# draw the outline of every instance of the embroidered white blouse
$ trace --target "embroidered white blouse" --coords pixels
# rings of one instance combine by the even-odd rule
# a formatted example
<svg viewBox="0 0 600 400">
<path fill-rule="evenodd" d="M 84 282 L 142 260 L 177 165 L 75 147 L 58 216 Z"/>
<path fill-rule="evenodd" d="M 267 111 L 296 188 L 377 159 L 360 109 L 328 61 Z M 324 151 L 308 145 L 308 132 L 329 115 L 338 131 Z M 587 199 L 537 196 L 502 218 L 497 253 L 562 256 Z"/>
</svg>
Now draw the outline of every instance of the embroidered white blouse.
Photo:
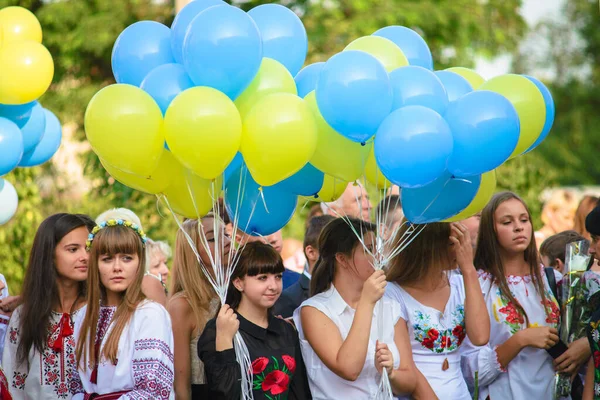
<svg viewBox="0 0 600 400">
<path fill-rule="evenodd" d="M 129 390 L 130 392 L 120 397 L 121 400 L 132 399 L 173 399 L 174 368 L 173 363 L 173 341 L 171 321 L 165 308 L 154 302 L 146 300 L 140 304 L 134 313 L 128 325 L 124 328 L 119 341 L 116 366 L 106 359 L 101 360 L 97 368 L 96 383 L 92 383 L 93 366 L 86 365 L 84 370 L 78 370 L 85 393 L 104 394 Z M 96 334 L 96 340 L 101 340 L 100 355 L 112 328 L 112 320 L 116 307 L 101 306 L 98 327 Z M 75 321 L 75 338 L 79 337 L 83 316 Z M 74 399 L 83 399 L 83 395 L 74 397 Z"/>
<path fill-rule="evenodd" d="M 85 306 L 70 314 L 51 313 L 48 329 L 48 340 L 41 354 L 32 347 L 28 359 L 29 369 L 27 363 L 17 364 L 17 348 L 21 337 L 20 321 L 21 305 L 12 314 L 5 340 L 3 358 L 3 369 L 9 384 L 9 389 L 14 400 L 30 399 L 35 400 L 42 400 L 71 399 L 73 395 L 82 392 L 81 382 L 75 368 L 75 341 L 72 331 L 74 318 L 85 315 Z"/>
<path fill-rule="evenodd" d="M 487 346 L 475 347 L 467 341 L 463 352 L 462 367 L 465 378 L 471 389 L 478 387 L 479 399 L 485 399 L 489 396 L 491 400 L 529 399 L 552 399 L 555 374 L 552 357 L 544 350 L 531 347 L 524 348 L 509 364 L 506 370 L 502 369 L 497 359 L 496 348 L 505 342 L 514 334 L 520 330 L 527 328 L 526 320 L 517 310 L 513 304 L 500 295 L 500 291 L 492 276 L 488 272 L 479 271 L 479 279 L 491 322 L 490 340 Z M 551 291 L 544 270 L 542 272 L 546 300 L 544 303 L 530 276 L 507 276 L 508 284 L 513 295 L 524 309 L 529 319 L 530 327 L 547 326 L 558 328 L 560 317 L 559 307 Z M 557 283 L 562 279 L 562 275 L 554 270 Z M 478 379 L 474 379 L 477 371 Z"/>
<path fill-rule="evenodd" d="M 293 318 L 299 334 L 301 349 L 308 376 L 311 393 L 314 400 L 348 399 L 372 399 L 377 392 L 381 376 L 377 371 L 374 362 L 376 343 L 377 339 L 387 344 L 393 356 L 395 369 L 399 367 L 400 356 L 394 341 L 395 325 L 400 317 L 400 305 L 392 299 L 385 297 L 380 300 L 383 304 L 384 319 L 379 321 L 378 316 L 380 309 L 379 302 L 375 307 L 371 325 L 370 338 L 365 363 L 359 377 L 354 381 L 348 381 L 338 376 L 325 365 L 314 351 L 304 336 L 300 316 L 300 310 L 304 307 L 314 307 L 327 316 L 339 329 L 342 339 L 346 339 L 351 328 L 355 312 L 344 300 L 332 284 L 330 289 L 306 300 L 301 305 L 294 313 Z M 378 327 L 382 321 L 382 328 Z"/>
<path fill-rule="evenodd" d="M 463 277 L 459 274 L 449 274 L 450 295 L 443 313 L 434 308 L 423 305 L 397 284 L 391 283 L 387 285 L 385 295 L 397 301 L 401 306 L 401 318 L 406 321 L 415 364 L 427 380 L 439 399 L 470 400 L 470 395 L 461 372 L 459 350 L 466 336 L 464 309 L 465 294 Z"/>
</svg>

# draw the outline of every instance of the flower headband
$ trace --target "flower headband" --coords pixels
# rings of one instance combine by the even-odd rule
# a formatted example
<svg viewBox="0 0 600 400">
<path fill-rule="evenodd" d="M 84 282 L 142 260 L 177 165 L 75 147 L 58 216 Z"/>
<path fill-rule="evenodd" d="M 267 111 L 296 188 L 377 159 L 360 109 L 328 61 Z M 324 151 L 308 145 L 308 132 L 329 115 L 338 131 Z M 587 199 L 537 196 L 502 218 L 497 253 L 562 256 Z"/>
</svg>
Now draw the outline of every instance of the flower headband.
<svg viewBox="0 0 600 400">
<path fill-rule="evenodd" d="M 89 250 L 90 249 L 95 236 L 100 230 L 106 227 L 123 226 L 130 228 L 136 232 L 139 236 L 144 247 L 148 239 L 146 235 L 142 229 L 138 225 L 127 220 L 119 219 L 111 219 L 107 221 L 103 221 L 94 227 L 90 234 L 88 236 L 86 243 L 86 249 Z"/>
</svg>

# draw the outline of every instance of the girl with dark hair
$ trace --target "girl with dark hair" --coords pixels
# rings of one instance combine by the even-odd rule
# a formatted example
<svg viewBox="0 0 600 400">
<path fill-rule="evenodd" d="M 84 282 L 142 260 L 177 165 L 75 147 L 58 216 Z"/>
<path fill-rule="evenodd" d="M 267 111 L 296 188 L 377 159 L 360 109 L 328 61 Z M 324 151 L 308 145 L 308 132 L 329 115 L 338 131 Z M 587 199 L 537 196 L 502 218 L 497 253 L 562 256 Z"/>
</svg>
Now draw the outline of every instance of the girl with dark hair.
<svg viewBox="0 0 600 400">
<path fill-rule="evenodd" d="M 236 358 L 233 342 L 235 333 L 239 330 L 249 353 L 252 363 L 252 383 L 254 399 L 292 399 L 302 400 L 311 398 L 297 333 L 291 324 L 273 316 L 270 310 L 280 296 L 282 289 L 283 262 L 278 252 L 270 245 L 259 242 L 250 242 L 244 247 L 238 265 L 233 273 L 227 295 L 226 304 L 222 306 L 216 318 L 209 320 L 198 342 L 198 354 L 205 366 L 206 378 L 210 393 L 210 399 L 239 399 L 241 391 L 241 370 Z"/>
<path fill-rule="evenodd" d="M 394 393 L 413 393 L 416 380 L 406 325 L 400 322 L 400 305 L 392 299 L 383 296 L 386 284 L 384 271 L 374 271 L 371 254 L 375 253 L 375 225 L 353 218 L 332 220 L 324 229 L 319 238 L 319 259 L 313 271 L 311 282 L 311 295 L 294 314 L 294 320 L 298 328 L 303 356 L 306 361 L 311 391 L 314 399 L 371 399 L 378 393 L 381 373 L 387 373 Z M 376 307 L 379 301 L 382 305 Z M 362 241 L 368 250 L 363 247 Z"/>
<path fill-rule="evenodd" d="M 94 224 L 88 216 L 62 213 L 50 216 L 42 222 L 35 236 L 27 268 L 22 291 L 23 304 L 16 309 L 12 315 L 7 332 L 3 357 L 3 366 L 9 385 L 13 399 L 69 399 L 75 394 L 81 392 L 81 384 L 74 364 L 75 354 L 75 341 L 73 333 L 74 318 L 85 313 L 85 286 L 88 275 L 88 254 L 86 250 L 86 242 L 88 235 Z"/>
<path fill-rule="evenodd" d="M 174 397 L 172 391 L 174 378 L 173 365 L 173 338 L 170 318 L 165 308 L 157 303 L 146 299 L 142 291 L 142 282 L 145 272 L 145 243 L 147 239 L 140 227 L 130 221 L 109 219 L 96 226 L 88 238 L 87 245 L 90 252 L 87 302 L 88 306 L 85 315 L 75 321 L 75 334 L 77 338 L 76 355 L 71 362 L 78 367 L 85 395 L 79 398 L 103 400 L 126 399 L 149 399 L 166 400 Z"/>
<path fill-rule="evenodd" d="M 555 373 L 552 357 L 546 352 L 558 342 L 559 308 L 540 263 L 529 211 L 522 199 L 510 192 L 503 192 L 495 195 L 483 211 L 474 263 L 479 270 L 479 278 L 491 323 L 491 332 L 489 344 L 463 355 L 463 370 L 466 379 L 479 394 L 479 399 L 527 399 L 552 399 Z M 554 271 L 557 283 L 562 277 L 558 272 Z"/>
<path fill-rule="evenodd" d="M 404 250 L 390 261 L 387 279 L 391 282 L 385 294 L 401 304 L 401 321 L 409 332 L 414 360 L 418 369 L 416 394 L 417 398 L 443 398 L 457 400 L 469 400 L 471 397 L 461 372 L 459 351 L 466 336 L 476 345 L 484 345 L 489 341 L 490 325 L 485 304 L 479 284 L 477 272 L 473 264 L 473 249 L 468 229 L 459 223 L 432 223 L 425 226 L 414 226 L 407 223 L 403 225 L 394 240 L 394 247 L 401 246 L 402 240 L 406 240 L 407 229 L 414 229 L 418 234 Z M 461 273 L 449 273 L 458 264 Z"/>
</svg>

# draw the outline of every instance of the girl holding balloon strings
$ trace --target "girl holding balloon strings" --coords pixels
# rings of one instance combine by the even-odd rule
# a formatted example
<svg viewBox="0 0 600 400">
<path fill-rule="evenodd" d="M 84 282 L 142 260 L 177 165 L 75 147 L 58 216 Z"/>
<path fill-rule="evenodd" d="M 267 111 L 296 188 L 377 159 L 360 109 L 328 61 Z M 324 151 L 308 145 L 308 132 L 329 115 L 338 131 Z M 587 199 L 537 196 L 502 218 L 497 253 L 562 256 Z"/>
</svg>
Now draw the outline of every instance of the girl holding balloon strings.
<svg viewBox="0 0 600 400">
<path fill-rule="evenodd" d="M 186 220 L 178 232 L 175 246 L 176 250 L 173 265 L 172 296 L 169 300 L 168 308 L 173 324 L 178 328 L 174 330 L 175 381 L 174 388 L 177 399 L 210 398 L 204 370 L 204 365 L 198 356 L 197 346 L 199 338 L 208 320 L 215 316 L 219 305 L 219 299 L 212 286 L 202 269 L 194 252 L 187 241 L 186 234 L 191 238 L 196 245 L 201 261 L 206 266 L 211 266 L 211 258 L 215 256 L 215 231 L 214 227 L 215 217 L 210 214 L 199 220 Z M 219 254 L 224 264 L 229 260 L 230 242 L 226 235 Z M 199 229 L 202 229 L 209 248 L 202 245 Z"/>
<path fill-rule="evenodd" d="M 405 249 L 390 261 L 387 279 L 392 283 L 387 287 L 386 295 L 400 303 L 400 322 L 409 333 L 414 361 L 418 369 L 415 396 L 425 398 L 444 398 L 456 400 L 467 400 L 471 398 L 460 368 L 459 350 L 466 336 L 476 345 L 485 345 L 489 338 L 489 321 L 476 270 L 473 264 L 473 249 L 467 228 L 457 223 L 432 223 L 425 226 Z M 401 246 L 401 242 L 411 225 L 404 223 L 394 240 L 394 247 Z M 461 273 L 447 274 L 457 263 Z"/>
<path fill-rule="evenodd" d="M 145 271 L 145 245 L 147 238 L 139 226 L 131 221 L 120 219 L 101 221 L 92 231 L 86 243 L 90 253 L 86 314 L 75 321 L 75 334 L 77 338 L 76 356 L 71 361 L 78 369 L 85 394 L 78 399 L 125 399 L 130 398 L 167 399 L 173 398 L 173 339 L 171 323 L 168 313 L 161 305 L 146 299 L 141 289 Z"/>
<path fill-rule="evenodd" d="M 312 398 L 307 379 L 297 333 L 291 324 L 273 316 L 270 310 L 280 296 L 282 289 L 283 262 L 278 252 L 270 245 L 259 242 L 250 242 L 243 248 L 238 264 L 232 275 L 225 305 L 221 307 L 217 317 L 208 322 L 198 342 L 198 353 L 205 366 L 206 377 L 211 399 L 239 399 L 241 391 L 241 373 L 240 366 L 237 362 L 233 342 L 235 334 L 239 331 L 248 349 L 251 361 L 253 395 L 254 399 L 276 399 L 283 398 L 303 400 Z"/>
<path fill-rule="evenodd" d="M 346 220 L 338 218 L 330 222 L 323 230 L 319 238 L 319 259 L 311 277 L 311 296 L 294 312 L 294 320 L 299 332 L 302 353 L 306 361 L 312 395 L 316 399 L 350 398 L 354 399 L 373 398 L 378 394 L 381 373 L 387 372 L 394 394 L 410 393 L 414 392 L 416 379 L 406 325 L 400 321 L 400 304 L 387 297 L 383 297 L 386 285 L 384 271 L 374 271 L 372 256 L 374 251 L 376 226 L 367 222 L 351 218 Z M 375 305 L 382 301 L 385 318 L 381 327 L 378 315 L 380 308 Z M 364 250 L 361 240 L 369 251 Z M 360 239 L 355 232 L 363 234 Z"/>
<path fill-rule="evenodd" d="M 463 355 L 463 372 L 468 383 L 478 391 L 480 399 L 519 399 L 526 398 L 552 399 L 555 373 L 552 357 L 545 351 L 558 343 L 559 307 L 540 264 L 529 211 L 525 203 L 515 193 L 505 192 L 496 194 L 482 212 L 476 253 L 474 263 L 479 272 L 479 278 L 491 323 L 490 340 L 488 345 L 480 347 Z M 561 275 L 555 271 L 556 281 L 560 281 Z"/>
<path fill-rule="evenodd" d="M 73 361 L 75 356 L 75 337 L 73 333 L 74 319 L 85 313 L 85 283 L 88 276 L 88 254 L 86 250 L 86 239 L 94 224 L 88 216 L 62 213 L 53 215 L 44 220 L 36 232 L 24 281 L 22 293 L 23 304 L 16 308 L 11 317 L 6 336 L 2 363 L 13 399 L 68 399 L 83 390 Z"/>
</svg>

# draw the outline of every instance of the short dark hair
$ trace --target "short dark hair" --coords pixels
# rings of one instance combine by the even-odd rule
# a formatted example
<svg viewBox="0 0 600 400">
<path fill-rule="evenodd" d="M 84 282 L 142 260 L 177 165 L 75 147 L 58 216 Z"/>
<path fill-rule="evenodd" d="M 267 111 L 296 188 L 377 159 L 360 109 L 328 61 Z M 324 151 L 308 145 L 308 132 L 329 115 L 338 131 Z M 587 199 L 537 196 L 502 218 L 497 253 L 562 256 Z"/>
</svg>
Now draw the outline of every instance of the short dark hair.
<svg viewBox="0 0 600 400">
<path fill-rule="evenodd" d="M 587 216 L 585 220 L 585 227 L 588 232 L 592 235 L 596 236 L 600 236 L 600 206 L 596 206 Z"/>
<path fill-rule="evenodd" d="M 303 243 L 303 248 L 309 246 L 317 248 L 319 236 L 324 227 L 330 222 L 336 218 L 329 215 L 321 215 L 313 217 L 308 220 Z"/>
<path fill-rule="evenodd" d="M 378 223 L 382 223 L 389 227 L 393 225 L 395 221 L 392 218 L 395 212 L 402 207 L 400 195 L 391 195 L 382 199 L 378 205 L 376 209 L 375 220 Z"/>
<path fill-rule="evenodd" d="M 544 241 L 541 246 L 539 251 L 542 256 L 546 256 L 551 260 L 549 265 L 545 267 L 556 267 L 556 259 L 558 259 L 564 263 L 566 254 L 566 246 L 570 243 L 586 240 L 582 235 L 573 230 L 567 230 L 551 236 Z"/>
<path fill-rule="evenodd" d="M 236 310 L 240 303 L 242 295 L 233 285 L 233 281 L 238 278 L 242 278 L 246 276 L 256 276 L 262 274 L 274 274 L 283 273 L 285 269 L 283 263 L 281 256 L 271 245 L 258 241 L 246 244 L 242 251 L 239 261 L 232 274 L 229 287 L 227 293 L 226 302 L 232 309 Z"/>
</svg>

